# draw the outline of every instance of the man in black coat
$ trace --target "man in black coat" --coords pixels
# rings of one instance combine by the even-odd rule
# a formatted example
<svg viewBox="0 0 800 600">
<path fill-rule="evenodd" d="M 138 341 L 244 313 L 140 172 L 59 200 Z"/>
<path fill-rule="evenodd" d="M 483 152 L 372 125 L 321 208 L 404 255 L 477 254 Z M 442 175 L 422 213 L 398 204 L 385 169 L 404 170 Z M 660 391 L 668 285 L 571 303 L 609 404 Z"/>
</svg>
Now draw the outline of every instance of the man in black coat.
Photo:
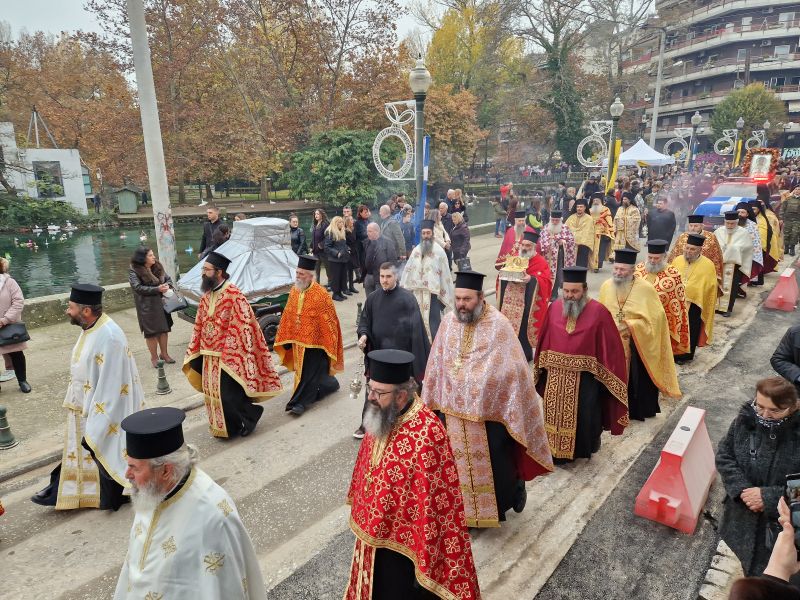
<svg viewBox="0 0 800 600">
<path fill-rule="evenodd" d="M 796 325 L 789 328 L 785 333 L 770 360 L 772 367 L 776 372 L 787 380 L 794 384 L 800 395 L 800 325 Z"/>
<path fill-rule="evenodd" d="M 376 223 L 370 223 L 367 227 L 367 234 L 368 238 L 365 247 L 363 282 L 366 294 L 369 295 L 375 290 L 378 285 L 380 276 L 380 266 L 386 262 L 396 262 L 398 258 L 397 252 L 394 243 L 381 234 L 380 226 Z"/>
<path fill-rule="evenodd" d="M 671 245 L 676 228 L 676 217 L 674 212 L 667 208 L 667 203 L 666 198 L 657 198 L 655 205 L 655 210 L 650 210 L 647 212 L 646 221 L 648 229 L 648 240 L 666 240 Z"/>
<path fill-rule="evenodd" d="M 212 244 L 213 235 L 222 223 L 222 222 L 219 218 L 219 210 L 217 206 L 212 205 L 207 207 L 206 211 L 208 220 L 204 225 L 204 230 L 198 255 L 202 254 L 204 250 Z"/>
</svg>

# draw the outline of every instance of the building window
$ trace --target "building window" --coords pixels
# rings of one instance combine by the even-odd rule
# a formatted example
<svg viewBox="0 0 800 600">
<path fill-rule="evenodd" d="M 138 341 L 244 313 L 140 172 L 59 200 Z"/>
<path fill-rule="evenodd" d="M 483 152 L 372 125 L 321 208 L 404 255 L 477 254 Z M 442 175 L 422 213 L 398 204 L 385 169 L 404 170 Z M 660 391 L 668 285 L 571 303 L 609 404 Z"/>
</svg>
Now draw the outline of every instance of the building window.
<svg viewBox="0 0 800 600">
<path fill-rule="evenodd" d="M 796 76 L 791 78 L 791 84 L 794 85 L 800 85 L 800 77 L 799 77 Z"/>
<path fill-rule="evenodd" d="M 676 125 L 682 125 L 686 123 L 686 116 L 684 115 L 678 115 L 676 119 Z"/>
<path fill-rule="evenodd" d="M 38 197 L 43 198 L 47 198 L 64 197 L 63 180 L 60 164 L 58 161 L 33 161 L 32 166 L 34 171 L 37 187 Z"/>
<path fill-rule="evenodd" d="M 687 89 L 682 89 L 681 92 L 681 97 L 684 98 L 685 98 L 689 96 L 689 90 Z"/>
<path fill-rule="evenodd" d="M 779 14 L 779 23 L 788 23 L 794 20 L 794 17 L 795 13 L 793 12 L 784 12 Z"/>
<path fill-rule="evenodd" d="M 785 85 L 785 77 L 779 77 L 775 76 L 777 77 L 771 77 L 769 83 L 769 87 L 781 87 Z"/>
<path fill-rule="evenodd" d="M 774 47 L 774 56 L 784 58 L 789 56 L 790 50 L 790 45 L 780 45 Z"/>
<path fill-rule="evenodd" d="M 742 27 L 745 31 L 749 30 L 752 23 L 752 16 L 748 16 L 746 17 L 742 17 L 742 22 L 741 20 Z"/>
<path fill-rule="evenodd" d="M 743 48 L 742 49 L 738 49 L 737 54 L 737 62 L 744 62 L 747 60 L 748 50 L 749 49 Z"/>
</svg>

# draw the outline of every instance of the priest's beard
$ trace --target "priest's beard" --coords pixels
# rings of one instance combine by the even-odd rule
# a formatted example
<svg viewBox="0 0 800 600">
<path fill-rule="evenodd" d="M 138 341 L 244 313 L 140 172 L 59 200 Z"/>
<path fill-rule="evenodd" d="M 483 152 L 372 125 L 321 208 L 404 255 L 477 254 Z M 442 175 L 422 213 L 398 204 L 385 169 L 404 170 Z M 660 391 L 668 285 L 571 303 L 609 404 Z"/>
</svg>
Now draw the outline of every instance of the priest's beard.
<svg viewBox="0 0 800 600">
<path fill-rule="evenodd" d="M 515 224 L 514 229 L 515 231 L 515 235 L 517 239 L 521 237 L 524 233 L 526 227 L 525 223 L 521 223 L 523 224 Z"/>
<path fill-rule="evenodd" d="M 594 216 L 598 216 L 602 211 L 602 207 L 599 205 L 593 205 L 590 209 L 590 214 Z"/>
<path fill-rule="evenodd" d="M 201 289 L 203 292 L 207 292 L 217 287 L 220 283 L 216 277 L 212 277 L 204 275 L 202 275 Z"/>
<path fill-rule="evenodd" d="M 740 217 L 738 220 L 738 225 L 744 227 L 746 227 L 748 219 L 747 217 Z"/>
<path fill-rule="evenodd" d="M 423 256 L 429 256 L 432 254 L 433 244 L 434 243 L 432 239 L 422 239 L 420 242 L 420 251 Z"/>
<path fill-rule="evenodd" d="M 662 258 L 660 261 L 654 264 L 649 261 L 645 261 L 645 269 L 648 273 L 655 274 L 659 273 L 665 270 L 667 266 L 666 258 Z"/>
<path fill-rule="evenodd" d="M 156 479 L 152 479 L 142 487 L 138 487 L 132 481 L 132 493 L 131 498 L 134 509 L 136 513 L 146 513 L 154 511 L 157 507 L 164 499 L 167 494 L 158 490 Z"/>
<path fill-rule="evenodd" d="M 619 291 L 624 290 L 632 282 L 633 278 L 633 274 L 628 275 L 612 275 L 613 282 L 618 292 Z"/>
<path fill-rule="evenodd" d="M 474 322 L 478 320 L 482 314 L 484 309 L 483 303 L 479 303 L 474 310 L 470 311 L 463 311 L 457 310 L 456 313 L 457 319 L 462 323 L 468 324 Z"/>
<path fill-rule="evenodd" d="M 550 223 L 547 225 L 547 229 L 548 233 L 554 236 L 559 236 L 562 230 L 562 225 L 561 223 L 557 224 Z"/>
<path fill-rule="evenodd" d="M 382 408 L 376 403 L 370 401 L 367 406 L 362 422 L 365 431 L 374 437 L 381 440 L 386 438 L 397 420 L 400 411 L 392 401 L 386 408 Z"/>
<path fill-rule="evenodd" d="M 519 254 L 520 257 L 525 258 L 531 258 L 535 255 L 535 251 L 536 250 L 532 249 L 530 251 L 522 249 L 520 249 Z"/>
<path fill-rule="evenodd" d="M 588 302 L 589 299 L 587 295 L 583 295 L 579 300 L 563 300 L 563 316 L 568 319 L 577 319 L 580 315 Z"/>
<path fill-rule="evenodd" d="M 310 286 L 311 285 L 311 281 L 302 281 L 296 280 L 294 284 L 297 290 L 302 292 L 303 291 L 307 290 Z"/>
</svg>

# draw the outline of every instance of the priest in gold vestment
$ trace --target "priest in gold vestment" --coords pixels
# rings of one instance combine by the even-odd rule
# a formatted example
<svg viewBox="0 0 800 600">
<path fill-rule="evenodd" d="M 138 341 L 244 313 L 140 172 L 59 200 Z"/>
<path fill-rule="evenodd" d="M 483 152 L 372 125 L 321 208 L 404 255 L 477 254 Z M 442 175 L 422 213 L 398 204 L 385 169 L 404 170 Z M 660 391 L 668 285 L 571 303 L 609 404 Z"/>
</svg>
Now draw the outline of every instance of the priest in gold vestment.
<svg viewBox="0 0 800 600">
<path fill-rule="evenodd" d="M 577 250 L 576 259 L 576 266 L 584 267 L 588 268 L 591 261 L 593 261 L 593 250 L 595 243 L 595 233 L 594 220 L 587 210 L 587 200 L 580 199 L 575 201 L 575 213 L 568 217 L 565 224 L 573 234 Z"/>
<path fill-rule="evenodd" d="M 651 417 L 660 412 L 659 393 L 676 399 L 681 396 L 674 361 L 669 359 L 672 355 L 669 331 L 666 316 L 655 288 L 645 280 L 633 276 L 637 253 L 629 248 L 615 251 L 613 277 L 602 284 L 598 299 L 607 308 L 614 318 L 621 335 L 628 362 L 628 403 L 630 419 L 642 420 Z"/>
<path fill-rule="evenodd" d="M 518 513 L 525 507 L 526 493 L 524 482 L 554 470 L 544 426 L 540 399 L 535 389 L 533 376 L 513 328 L 507 318 L 485 301 L 482 290 L 484 275 L 469 271 L 456 274 L 456 311 L 445 316 L 432 347 L 426 371 L 422 397 L 426 405 L 441 415 L 445 423 L 457 466 L 464 500 L 467 522 L 470 527 L 497 527 L 511 507 Z"/>
<path fill-rule="evenodd" d="M 677 238 L 668 256 L 668 262 L 672 263 L 677 256 L 682 256 L 690 234 L 694 234 L 703 235 L 704 241 L 702 248 L 702 255 L 711 260 L 714 266 L 720 290 L 722 285 L 723 261 L 722 254 L 722 250 L 717 239 L 712 232 L 705 230 L 703 226 L 704 215 L 698 215 L 692 214 L 687 217 L 686 231 L 680 234 Z"/>
</svg>

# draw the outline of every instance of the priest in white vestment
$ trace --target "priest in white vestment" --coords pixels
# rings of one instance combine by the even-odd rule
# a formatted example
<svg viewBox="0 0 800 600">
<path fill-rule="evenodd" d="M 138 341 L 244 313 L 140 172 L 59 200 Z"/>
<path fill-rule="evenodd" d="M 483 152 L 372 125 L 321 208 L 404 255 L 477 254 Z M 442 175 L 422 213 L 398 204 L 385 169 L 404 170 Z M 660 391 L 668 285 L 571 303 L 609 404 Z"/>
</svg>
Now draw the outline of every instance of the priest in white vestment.
<svg viewBox="0 0 800 600">
<path fill-rule="evenodd" d="M 32 502 L 62 510 L 85 508 L 117 509 L 129 499 L 124 491 L 130 487 L 126 477 L 126 441 L 120 425 L 124 418 L 142 408 L 144 396 L 137 368 L 123 331 L 110 317 L 102 312 L 102 287 L 90 284 L 74 284 L 72 288 L 66 313 L 74 324 L 83 328 L 71 355 L 68 388 L 63 405 L 67 412 L 65 440 L 61 464 L 52 472 L 50 485 L 31 497 Z"/>
<path fill-rule="evenodd" d="M 443 314 L 455 308 L 455 293 L 446 253 L 434 240 L 434 220 L 423 220 L 421 224 L 420 242 L 412 251 L 402 273 L 400 286 L 412 292 L 419 305 L 423 322 L 430 341 L 435 338 Z"/>
<path fill-rule="evenodd" d="M 716 229 L 714 235 L 718 241 L 723 254 L 723 278 L 722 282 L 723 294 L 719 297 L 716 312 L 724 317 L 729 317 L 733 310 L 735 302 L 739 294 L 742 278 L 749 278 L 752 272 L 753 254 L 753 245 L 750 235 L 746 229 L 739 227 L 739 214 L 735 211 L 724 212 L 724 226 Z"/>
<path fill-rule="evenodd" d="M 127 437 L 128 459 L 127 475 L 133 487 L 132 497 L 135 514 L 129 540 L 128 552 L 115 591 L 114 600 L 171 600 L 180 599 L 203 600 L 266 600 L 266 589 L 252 542 L 229 495 L 204 472 L 195 466 L 197 454 L 195 449 L 184 444 L 182 425 L 186 413 L 172 406 L 141 410 L 126 418 L 122 425 Z"/>
</svg>

